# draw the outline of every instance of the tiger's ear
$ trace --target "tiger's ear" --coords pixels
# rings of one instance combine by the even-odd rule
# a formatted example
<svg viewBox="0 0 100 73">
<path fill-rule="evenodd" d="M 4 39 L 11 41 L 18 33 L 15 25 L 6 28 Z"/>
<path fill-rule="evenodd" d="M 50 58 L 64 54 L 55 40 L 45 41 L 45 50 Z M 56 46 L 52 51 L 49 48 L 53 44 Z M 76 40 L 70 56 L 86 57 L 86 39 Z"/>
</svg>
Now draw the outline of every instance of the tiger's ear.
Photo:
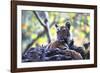
<svg viewBox="0 0 100 73">
<path fill-rule="evenodd" d="M 66 25 L 66 29 L 67 27 L 70 31 L 70 26 L 71 26 L 70 22 L 66 22 L 65 27 Z"/>
<path fill-rule="evenodd" d="M 57 25 L 59 24 L 55 24 L 55 26 L 58 32 L 60 30 L 59 26 Z"/>
</svg>

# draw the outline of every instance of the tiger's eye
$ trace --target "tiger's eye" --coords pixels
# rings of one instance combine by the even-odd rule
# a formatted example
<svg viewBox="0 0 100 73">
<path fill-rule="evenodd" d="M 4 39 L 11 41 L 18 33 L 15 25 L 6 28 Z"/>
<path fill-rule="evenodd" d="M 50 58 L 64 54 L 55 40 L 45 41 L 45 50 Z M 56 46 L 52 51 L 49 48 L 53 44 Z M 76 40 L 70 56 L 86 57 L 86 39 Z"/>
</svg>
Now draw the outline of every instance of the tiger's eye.
<svg viewBox="0 0 100 73">
<path fill-rule="evenodd" d="M 67 50 L 66 46 L 65 48 L 62 48 L 62 50 Z"/>
</svg>

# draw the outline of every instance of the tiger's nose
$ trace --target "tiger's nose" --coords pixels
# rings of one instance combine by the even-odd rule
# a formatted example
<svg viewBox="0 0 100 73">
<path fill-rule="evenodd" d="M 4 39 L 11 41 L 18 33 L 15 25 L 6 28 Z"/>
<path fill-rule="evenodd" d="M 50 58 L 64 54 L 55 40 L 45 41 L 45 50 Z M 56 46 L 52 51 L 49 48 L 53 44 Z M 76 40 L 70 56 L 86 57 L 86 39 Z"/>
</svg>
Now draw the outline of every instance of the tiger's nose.
<svg viewBox="0 0 100 73">
<path fill-rule="evenodd" d="M 64 29 L 63 27 L 63 31 L 66 31 L 65 27 Z"/>
</svg>

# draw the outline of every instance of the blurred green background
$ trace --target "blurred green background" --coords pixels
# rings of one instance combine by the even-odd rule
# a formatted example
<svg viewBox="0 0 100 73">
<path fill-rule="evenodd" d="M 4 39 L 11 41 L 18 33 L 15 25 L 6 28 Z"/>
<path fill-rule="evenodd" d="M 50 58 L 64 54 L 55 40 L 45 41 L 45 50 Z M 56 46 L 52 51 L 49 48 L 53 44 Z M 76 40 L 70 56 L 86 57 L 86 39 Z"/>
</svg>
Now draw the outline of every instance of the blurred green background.
<svg viewBox="0 0 100 73">
<path fill-rule="evenodd" d="M 75 45 L 80 46 L 82 46 L 83 43 L 90 41 L 89 37 L 90 33 L 90 14 L 88 13 L 81 13 L 65 12 L 54 12 L 56 11 L 52 12 L 54 11 L 50 12 L 38 11 L 24 10 L 22 10 L 22 27 L 21 25 L 22 29 L 22 49 L 23 51 L 28 48 L 27 47 L 27 46 L 34 47 L 42 46 L 43 45 L 47 45 L 48 43 L 48 38 L 46 34 L 46 32 L 44 26 L 40 23 L 38 18 L 37 18 L 35 13 L 37 13 L 39 18 L 40 18 L 41 22 L 44 22 L 44 19 L 47 19 L 48 20 L 48 24 L 43 23 L 49 27 L 48 29 L 49 29 L 50 38 L 51 42 L 55 41 L 57 38 L 56 39 L 57 35 L 56 37 L 57 33 L 56 35 L 56 29 L 54 25 L 55 23 L 59 25 L 60 26 L 65 26 L 65 23 L 68 21 L 72 22 L 71 23 L 71 28 L 70 32 L 72 33 L 73 38 L 75 42 Z M 32 43 L 31 44 L 31 45 L 28 44 Z M 44 12 L 44 16 L 43 14 Z"/>
</svg>

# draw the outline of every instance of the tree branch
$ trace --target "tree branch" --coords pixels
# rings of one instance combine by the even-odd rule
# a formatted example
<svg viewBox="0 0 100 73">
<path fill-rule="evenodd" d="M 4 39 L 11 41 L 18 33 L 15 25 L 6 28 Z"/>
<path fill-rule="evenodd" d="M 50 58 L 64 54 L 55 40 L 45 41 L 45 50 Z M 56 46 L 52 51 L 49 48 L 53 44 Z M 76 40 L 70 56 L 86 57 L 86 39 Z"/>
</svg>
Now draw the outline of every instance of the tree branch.
<svg viewBox="0 0 100 73">
<path fill-rule="evenodd" d="M 43 23 L 35 11 L 33 11 L 34 14 L 40 23 L 45 29 L 46 27 L 44 23 Z"/>
<path fill-rule="evenodd" d="M 25 53 L 29 47 L 30 48 L 33 44 L 34 43 L 37 41 L 38 37 L 39 38 L 45 34 L 46 34 L 46 31 L 44 30 L 41 32 L 40 32 L 36 38 L 32 40 L 33 41 L 29 44 L 27 46 L 24 52 L 22 53 Z M 56 15 L 54 18 L 54 21 L 51 23 L 50 28 L 55 24 L 59 23 L 57 22 L 56 21 Z M 40 22 L 41 24 L 41 20 L 39 20 Z M 44 25 L 43 23 L 42 25 Z"/>
</svg>

